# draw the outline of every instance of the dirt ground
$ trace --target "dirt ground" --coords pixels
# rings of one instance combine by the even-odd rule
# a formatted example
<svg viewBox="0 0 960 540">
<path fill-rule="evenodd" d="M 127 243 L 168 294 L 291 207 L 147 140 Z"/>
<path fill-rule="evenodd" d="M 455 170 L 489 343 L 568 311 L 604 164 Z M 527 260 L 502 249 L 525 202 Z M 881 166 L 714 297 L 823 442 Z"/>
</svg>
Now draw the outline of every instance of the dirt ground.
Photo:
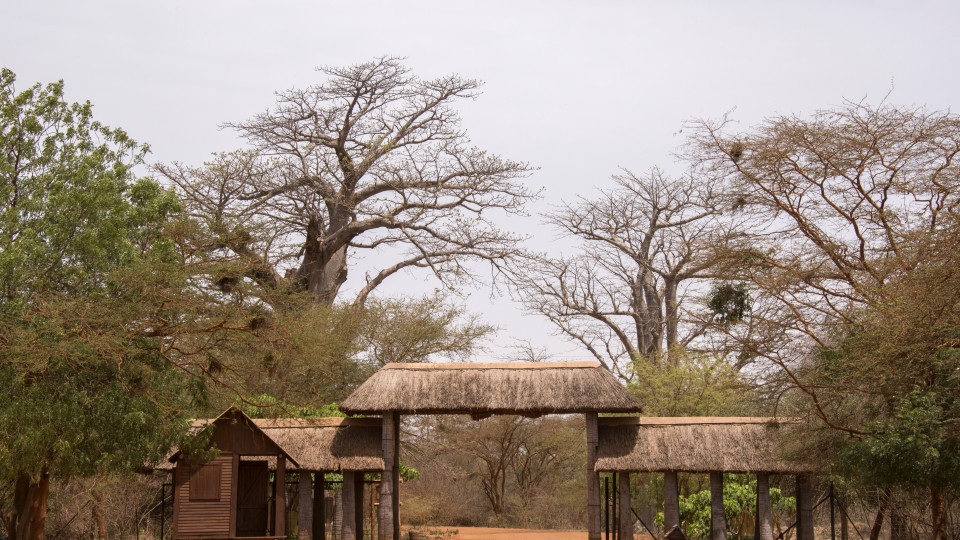
<svg viewBox="0 0 960 540">
<path fill-rule="evenodd" d="M 471 527 L 425 527 L 417 529 L 422 533 L 421 540 L 447 539 L 458 540 L 587 540 L 587 531 L 539 530 L 494 528 Z M 452 533 L 453 531 L 457 532 L 448 536 L 437 534 L 443 532 Z M 406 534 L 402 538 L 407 539 Z"/>
</svg>

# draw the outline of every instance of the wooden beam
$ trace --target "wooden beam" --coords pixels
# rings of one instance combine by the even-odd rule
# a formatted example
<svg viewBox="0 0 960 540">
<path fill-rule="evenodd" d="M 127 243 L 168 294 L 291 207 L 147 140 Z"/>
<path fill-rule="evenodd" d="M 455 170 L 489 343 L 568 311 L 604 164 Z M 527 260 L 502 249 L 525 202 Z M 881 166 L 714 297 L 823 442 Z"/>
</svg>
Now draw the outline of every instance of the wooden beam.
<svg viewBox="0 0 960 540">
<path fill-rule="evenodd" d="M 711 507 L 711 521 L 710 540 L 726 540 L 727 535 L 725 515 L 723 500 L 723 472 L 710 472 L 710 479 Z"/>
<path fill-rule="evenodd" d="M 299 470 L 298 493 L 298 524 L 297 538 L 311 538 L 312 532 L 312 513 L 313 505 L 311 473 L 309 471 Z"/>
<path fill-rule="evenodd" d="M 587 462 L 586 466 L 587 484 L 587 506 L 588 540 L 601 540 L 601 515 L 600 486 L 599 475 L 595 470 L 598 442 L 598 414 L 594 412 L 585 413 L 587 448 Z"/>
<path fill-rule="evenodd" d="M 385 469 L 381 475 L 380 494 L 380 504 L 378 510 L 378 518 L 379 540 L 393 540 L 394 536 L 393 517 L 393 507 L 394 491 L 392 470 L 395 459 L 395 447 L 394 443 L 395 435 L 394 412 L 385 412 L 382 418 L 382 450 Z"/>
<path fill-rule="evenodd" d="M 765 473 L 757 473 L 757 527 L 755 533 L 755 540 L 773 540 L 772 519 L 772 511 L 769 488 L 769 474 Z"/>
<path fill-rule="evenodd" d="M 283 455 L 278 455 L 275 476 L 275 504 L 274 535 L 279 536 L 286 536 L 286 524 L 285 520 L 286 516 L 285 482 L 286 460 Z"/>
<path fill-rule="evenodd" d="M 812 489 L 810 476 L 805 474 L 796 475 L 796 493 L 797 515 L 797 540 L 814 540 L 813 519 L 813 512 Z"/>
<path fill-rule="evenodd" d="M 356 484 L 354 471 L 342 471 L 343 482 L 342 485 L 342 525 L 341 540 L 357 540 L 356 527 L 356 513 L 355 492 Z"/>
<path fill-rule="evenodd" d="M 678 482 L 677 471 L 669 471 L 664 473 L 664 530 L 669 531 L 675 526 L 680 526 Z"/>
<path fill-rule="evenodd" d="M 313 533 L 312 540 L 326 540 L 326 535 L 325 524 L 326 520 L 325 511 L 325 477 L 323 472 L 316 472 L 315 476 L 313 498 L 313 518 L 312 531 Z"/>
<path fill-rule="evenodd" d="M 619 536 L 620 540 L 633 540 L 633 523 L 631 507 L 630 490 L 630 474 L 627 472 L 619 472 Z"/>
</svg>

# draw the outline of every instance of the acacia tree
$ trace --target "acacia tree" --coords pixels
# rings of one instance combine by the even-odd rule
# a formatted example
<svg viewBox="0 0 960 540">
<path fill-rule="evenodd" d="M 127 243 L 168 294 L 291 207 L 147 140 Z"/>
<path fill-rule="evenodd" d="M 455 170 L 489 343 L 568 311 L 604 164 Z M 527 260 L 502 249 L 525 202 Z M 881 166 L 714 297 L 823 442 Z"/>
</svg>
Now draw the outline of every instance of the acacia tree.
<svg viewBox="0 0 960 540">
<path fill-rule="evenodd" d="M 531 171 L 527 164 L 506 160 L 470 145 L 452 103 L 476 97 L 480 82 L 452 75 L 426 81 L 413 75 L 396 58 L 384 57 L 355 66 L 321 68 L 327 80 L 317 85 L 280 92 L 275 107 L 244 122 L 232 124 L 250 143 L 249 151 L 218 155 L 202 168 L 163 164 L 156 169 L 179 188 L 188 211 L 205 225 L 207 252 L 243 263 L 243 275 L 225 279 L 247 278 L 271 290 L 305 291 L 317 302 L 330 304 L 337 300 L 353 258 L 363 253 L 375 254 L 379 267 L 360 281 L 353 302 L 360 305 L 384 280 L 404 269 L 425 269 L 447 286 L 477 277 L 466 261 L 480 259 L 498 266 L 513 255 L 518 237 L 497 228 L 493 216 L 519 212 L 532 193 L 516 180 Z"/>
<path fill-rule="evenodd" d="M 0 75 L 0 328 L 0 482 L 3 486 L 4 529 L 12 539 L 42 539 L 51 474 L 65 479 L 106 470 L 131 470 L 154 458 L 187 427 L 182 416 L 194 396 L 183 373 L 165 360 L 160 344 L 164 319 L 175 320 L 179 309 L 163 303 L 179 285 L 177 276 L 152 270 L 169 267 L 176 249 L 162 234 L 162 226 L 178 206 L 176 197 L 151 181 L 134 179 L 131 168 L 141 161 L 145 149 L 121 132 L 94 122 L 90 104 L 69 104 L 63 101 L 63 82 L 16 91 L 14 74 L 5 68 Z"/>
<path fill-rule="evenodd" d="M 848 103 L 841 107 L 817 112 L 810 117 L 774 117 L 751 129 L 732 133 L 727 121 L 698 123 L 692 140 L 690 159 L 734 184 L 745 206 L 766 216 L 780 231 L 779 237 L 742 250 L 740 274 L 769 309 L 749 316 L 778 340 L 743 342 L 743 346 L 775 365 L 784 389 L 794 388 L 807 397 L 813 414 L 834 431 L 841 456 L 863 482 L 890 490 L 920 483 L 930 489 L 935 537 L 940 534 L 942 471 L 955 471 L 951 455 L 957 443 L 956 371 L 958 367 L 950 322 L 956 314 L 955 269 L 957 238 L 954 232 L 960 207 L 960 171 L 955 160 L 960 152 L 960 117 L 921 109 Z"/>
<path fill-rule="evenodd" d="M 641 177 L 629 171 L 614 176 L 617 188 L 602 192 L 594 199 L 583 198 L 545 216 L 548 222 L 564 234 L 581 241 L 580 254 L 564 257 L 536 256 L 526 260 L 510 276 L 527 309 L 543 314 L 565 334 L 581 344 L 605 366 L 628 379 L 632 362 L 639 359 L 658 364 L 673 347 L 688 346 L 707 329 L 710 317 L 694 316 L 697 306 L 690 300 L 699 282 L 718 275 L 725 248 L 742 234 L 738 220 L 724 217 L 726 201 L 720 185 L 691 175 L 673 179 L 656 169 Z"/>
</svg>

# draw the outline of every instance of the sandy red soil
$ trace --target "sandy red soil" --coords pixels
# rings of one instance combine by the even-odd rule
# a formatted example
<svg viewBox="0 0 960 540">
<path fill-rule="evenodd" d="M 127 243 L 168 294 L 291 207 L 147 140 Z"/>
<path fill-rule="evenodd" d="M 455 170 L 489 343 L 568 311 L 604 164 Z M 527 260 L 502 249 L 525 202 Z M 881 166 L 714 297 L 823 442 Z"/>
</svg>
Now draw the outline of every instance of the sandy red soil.
<svg viewBox="0 0 960 540">
<path fill-rule="evenodd" d="M 587 539 L 587 531 L 539 530 L 495 528 L 470 527 L 423 527 L 417 529 L 422 532 L 421 539 L 426 540 L 442 539 L 459 540 L 583 540 Z M 445 536 L 438 535 L 432 536 L 426 533 L 442 531 L 455 532 L 456 534 Z"/>
</svg>

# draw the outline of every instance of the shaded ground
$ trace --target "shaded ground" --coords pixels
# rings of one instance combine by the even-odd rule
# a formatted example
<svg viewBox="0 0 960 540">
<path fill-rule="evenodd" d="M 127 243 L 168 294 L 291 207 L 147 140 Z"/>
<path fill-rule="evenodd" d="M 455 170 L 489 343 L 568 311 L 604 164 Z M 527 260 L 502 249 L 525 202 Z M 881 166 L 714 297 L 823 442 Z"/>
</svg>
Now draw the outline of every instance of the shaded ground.
<svg viewBox="0 0 960 540">
<path fill-rule="evenodd" d="M 526 540 L 587 540 L 587 531 L 541 530 L 472 527 L 423 527 L 416 529 L 422 532 L 421 540 L 447 539 L 454 540 L 511 540 L 515 539 Z M 650 538 L 647 535 L 642 538 Z M 642 537 L 638 534 L 637 539 Z"/>
</svg>

